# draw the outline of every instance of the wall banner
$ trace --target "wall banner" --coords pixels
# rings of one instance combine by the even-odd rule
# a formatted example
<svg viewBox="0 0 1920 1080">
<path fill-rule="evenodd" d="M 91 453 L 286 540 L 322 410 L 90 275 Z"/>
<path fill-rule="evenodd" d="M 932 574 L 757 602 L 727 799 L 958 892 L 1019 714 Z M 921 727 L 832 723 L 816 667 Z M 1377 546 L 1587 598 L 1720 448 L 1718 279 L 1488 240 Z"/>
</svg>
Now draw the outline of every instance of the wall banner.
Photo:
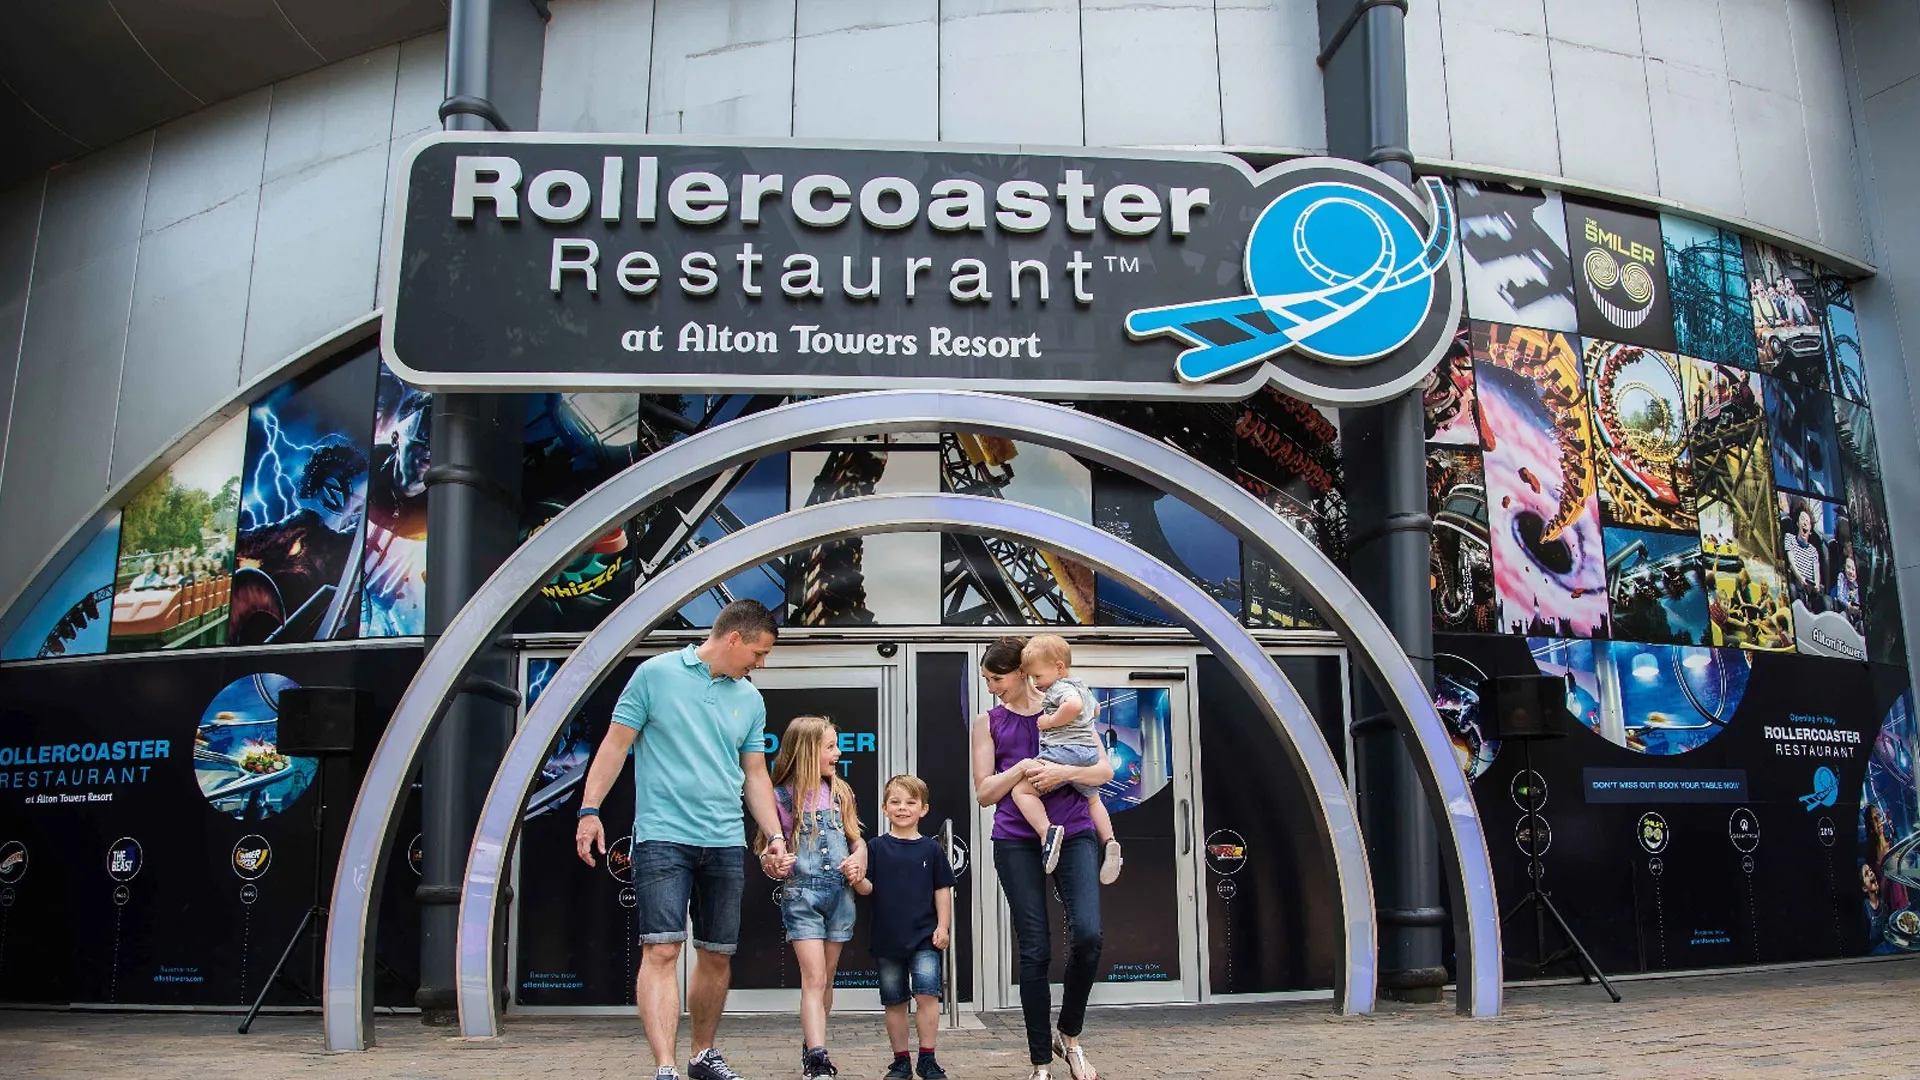
<svg viewBox="0 0 1920 1080">
<path fill-rule="evenodd" d="M 1451 195 L 1439 180 L 1423 180 L 1419 194 L 1374 169 L 1328 158 L 1301 158 L 1260 171 L 1224 154 L 1071 154 L 728 144 L 564 136 L 437 133 L 415 145 L 404 164 L 403 201 L 388 237 L 383 355 L 408 382 L 431 390 L 522 389 L 817 393 L 858 389 L 956 387 L 1032 395 L 1242 398 L 1267 383 L 1326 405 L 1382 401 L 1418 384 L 1445 352 L 1462 308 Z"/>
</svg>

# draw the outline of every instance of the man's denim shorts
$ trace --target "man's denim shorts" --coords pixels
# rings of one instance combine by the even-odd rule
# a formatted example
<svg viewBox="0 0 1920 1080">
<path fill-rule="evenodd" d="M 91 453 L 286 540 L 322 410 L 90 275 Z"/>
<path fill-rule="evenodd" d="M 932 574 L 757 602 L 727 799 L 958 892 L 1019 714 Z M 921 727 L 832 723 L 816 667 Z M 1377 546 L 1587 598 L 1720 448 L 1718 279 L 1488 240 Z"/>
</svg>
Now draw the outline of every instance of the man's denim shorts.
<svg viewBox="0 0 1920 1080">
<path fill-rule="evenodd" d="M 925 996 L 942 999 L 941 954 L 930 947 L 915 951 L 908 959 L 877 957 L 880 996 L 883 1006 L 892 1006 L 906 1003 L 910 996 Z"/>
<path fill-rule="evenodd" d="M 687 939 L 687 919 L 691 909 L 694 947 L 711 953 L 732 954 L 737 948 L 745 873 L 745 847 L 706 848 L 666 841 L 641 841 L 634 848 L 634 875 L 640 943 L 645 944 L 679 943 Z"/>
</svg>

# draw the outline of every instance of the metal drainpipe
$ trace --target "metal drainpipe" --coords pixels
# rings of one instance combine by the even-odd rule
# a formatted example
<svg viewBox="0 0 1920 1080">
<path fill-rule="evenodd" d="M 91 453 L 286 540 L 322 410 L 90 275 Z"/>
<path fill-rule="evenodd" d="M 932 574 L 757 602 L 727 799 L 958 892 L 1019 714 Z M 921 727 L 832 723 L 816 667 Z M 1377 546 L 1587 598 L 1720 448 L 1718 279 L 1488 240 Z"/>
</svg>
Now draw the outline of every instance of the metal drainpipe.
<svg viewBox="0 0 1920 1080">
<path fill-rule="evenodd" d="M 1428 514 L 1422 396 L 1418 389 L 1383 405 L 1341 411 L 1341 427 L 1348 479 L 1351 572 L 1431 688 L 1433 644 L 1429 574 L 1431 518 Z M 1436 1001 L 1446 980 L 1441 931 L 1448 919 L 1440 883 L 1437 837 L 1408 750 L 1386 718 L 1386 707 L 1364 680 L 1355 680 L 1359 698 L 1353 727 L 1358 795 L 1375 881 L 1381 946 L 1380 983 L 1383 994 L 1411 1001 Z M 1407 0 L 1321 0 L 1322 55 L 1330 153 L 1364 161 L 1406 184 L 1411 182 L 1413 157 L 1409 149 L 1404 21 Z"/>
<path fill-rule="evenodd" d="M 421 983 L 414 997 L 425 1024 L 456 1024 L 455 954 L 460 885 L 480 806 L 517 721 L 518 696 L 512 650 L 498 646 L 481 656 L 425 752 L 421 768 L 423 867 L 416 895 L 421 905 Z M 433 463 L 426 475 L 429 492 L 425 629 L 429 645 L 518 542 L 523 403 L 515 395 L 435 394 L 431 431 Z M 453 0 L 449 12 L 446 97 L 439 111 L 447 130 L 506 130 L 511 115 L 534 127 L 545 12 L 525 0 Z"/>
</svg>

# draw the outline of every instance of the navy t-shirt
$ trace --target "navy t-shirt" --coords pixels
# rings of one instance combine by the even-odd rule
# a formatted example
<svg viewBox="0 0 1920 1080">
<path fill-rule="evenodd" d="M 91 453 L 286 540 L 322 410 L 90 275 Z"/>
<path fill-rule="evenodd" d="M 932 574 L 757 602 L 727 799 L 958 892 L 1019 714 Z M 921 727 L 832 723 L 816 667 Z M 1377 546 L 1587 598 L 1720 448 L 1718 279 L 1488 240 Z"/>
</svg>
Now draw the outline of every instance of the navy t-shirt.
<svg viewBox="0 0 1920 1080">
<path fill-rule="evenodd" d="M 902 840 L 886 832 L 868 839 L 868 877 L 873 886 L 869 949 L 874 956 L 905 960 L 917 951 L 931 947 L 931 939 L 938 922 L 934 901 L 935 890 L 954 886 L 954 874 L 937 839 L 923 836 L 914 840 Z"/>
</svg>

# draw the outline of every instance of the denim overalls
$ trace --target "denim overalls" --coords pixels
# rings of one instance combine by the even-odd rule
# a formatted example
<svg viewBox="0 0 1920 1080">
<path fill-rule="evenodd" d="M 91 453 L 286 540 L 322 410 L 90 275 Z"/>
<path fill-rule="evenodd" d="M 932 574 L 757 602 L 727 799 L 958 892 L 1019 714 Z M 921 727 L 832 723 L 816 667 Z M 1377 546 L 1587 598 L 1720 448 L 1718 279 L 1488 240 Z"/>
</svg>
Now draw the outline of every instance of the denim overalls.
<svg viewBox="0 0 1920 1080">
<path fill-rule="evenodd" d="M 837 803 L 801 814 L 795 811 L 793 790 L 784 787 L 776 790 L 777 798 L 795 823 L 788 840 L 796 860 L 792 873 L 779 890 L 779 903 L 787 940 L 821 940 L 843 943 L 852 939 L 855 922 L 854 894 L 839 867 L 850 852 L 842 815 Z"/>
</svg>

